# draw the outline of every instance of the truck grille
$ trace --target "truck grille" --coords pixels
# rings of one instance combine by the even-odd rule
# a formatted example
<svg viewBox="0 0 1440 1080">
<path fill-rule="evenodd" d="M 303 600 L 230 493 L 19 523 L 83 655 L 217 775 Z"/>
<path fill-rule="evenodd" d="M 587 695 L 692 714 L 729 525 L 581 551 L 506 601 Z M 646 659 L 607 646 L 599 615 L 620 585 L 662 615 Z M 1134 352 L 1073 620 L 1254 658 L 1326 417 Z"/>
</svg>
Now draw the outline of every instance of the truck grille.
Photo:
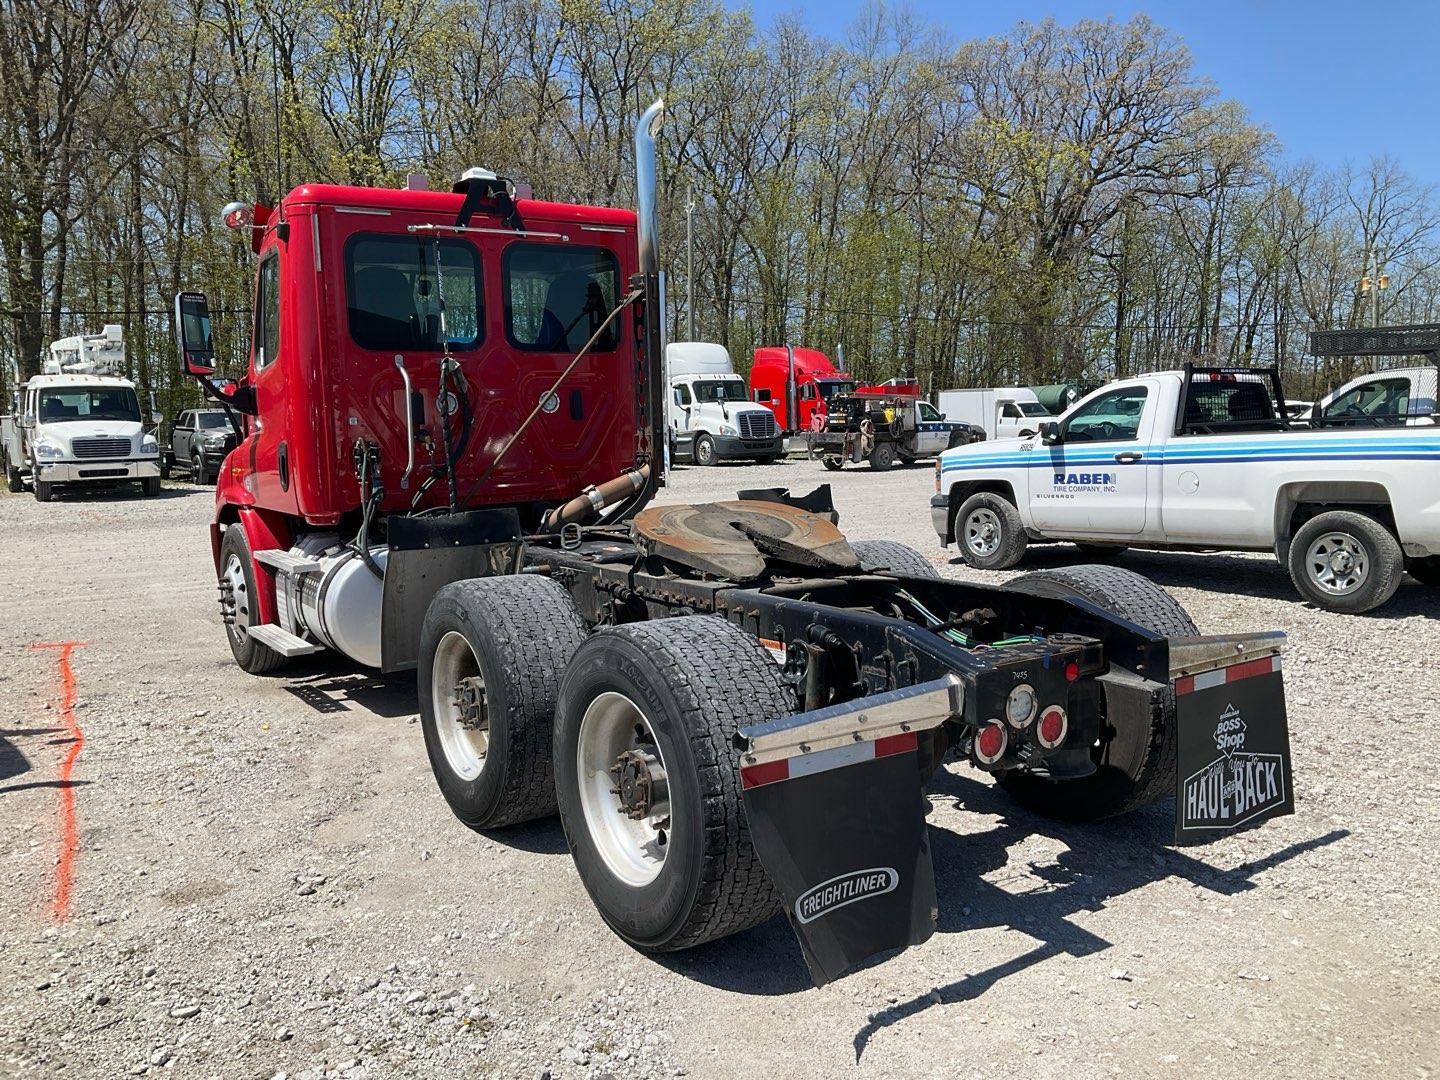
<svg viewBox="0 0 1440 1080">
<path fill-rule="evenodd" d="M 78 459 L 98 459 L 128 457 L 131 451 L 131 439 L 123 437 L 89 437 L 74 439 L 71 444 L 74 457 Z"/>
<path fill-rule="evenodd" d="M 769 439 L 777 435 L 778 429 L 774 415 L 768 410 L 744 411 L 738 415 L 738 429 L 742 438 L 751 439 Z"/>
</svg>

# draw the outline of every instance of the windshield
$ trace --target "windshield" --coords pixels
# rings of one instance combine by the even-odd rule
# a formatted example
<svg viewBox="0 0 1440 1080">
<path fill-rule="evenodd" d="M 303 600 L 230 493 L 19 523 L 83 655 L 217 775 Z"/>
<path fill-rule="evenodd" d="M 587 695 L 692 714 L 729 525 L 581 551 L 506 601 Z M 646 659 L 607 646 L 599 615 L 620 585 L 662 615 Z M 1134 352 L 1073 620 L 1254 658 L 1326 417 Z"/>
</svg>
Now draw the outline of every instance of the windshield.
<svg viewBox="0 0 1440 1080">
<path fill-rule="evenodd" d="M 822 398 L 828 400 L 837 394 L 850 392 L 854 390 L 856 384 L 850 380 L 841 380 L 827 379 L 818 381 L 819 391 Z"/>
<path fill-rule="evenodd" d="M 66 422 L 80 420 L 103 420 L 140 422 L 140 414 L 136 393 L 131 387 L 69 387 L 71 388 L 41 390 L 39 406 L 39 420 L 46 423 Z"/>
<path fill-rule="evenodd" d="M 203 412 L 198 414 L 198 427 L 203 430 L 227 430 L 230 426 L 227 416 L 221 412 Z"/>
<path fill-rule="evenodd" d="M 1051 415 L 1047 408 L 1039 402 L 1026 401 L 1017 403 L 1022 414 L 1026 417 L 1047 417 Z"/>
<path fill-rule="evenodd" d="M 695 399 L 701 402 L 744 402 L 748 400 L 743 381 L 737 378 L 735 379 L 719 379 L 697 380 L 693 383 Z"/>
</svg>

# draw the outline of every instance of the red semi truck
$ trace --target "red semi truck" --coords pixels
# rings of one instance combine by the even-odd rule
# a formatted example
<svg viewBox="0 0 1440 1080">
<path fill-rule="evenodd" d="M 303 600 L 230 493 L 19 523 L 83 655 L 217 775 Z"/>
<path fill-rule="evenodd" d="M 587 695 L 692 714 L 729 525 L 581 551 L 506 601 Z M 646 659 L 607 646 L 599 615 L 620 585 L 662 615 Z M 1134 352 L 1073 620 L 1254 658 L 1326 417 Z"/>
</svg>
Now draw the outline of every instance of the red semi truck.
<svg viewBox="0 0 1440 1080">
<path fill-rule="evenodd" d="M 921 786 L 948 756 L 992 774 L 1021 805 L 1066 818 L 1104 818 L 1178 794 L 1177 840 L 1203 840 L 1292 808 L 1278 633 L 1204 638 L 1173 598 L 1142 578 L 1108 567 L 1039 572 L 1000 587 L 943 580 L 920 554 L 892 542 L 847 543 L 824 489 L 803 497 L 762 489 L 713 505 L 654 505 L 663 478 L 664 378 L 653 134 L 663 110 L 657 101 L 635 130 L 639 212 L 520 199 L 505 179 L 473 169 L 449 193 L 305 184 L 271 210 L 231 204 L 225 223 L 249 232 L 258 258 L 251 361 L 233 387 L 216 384 L 208 307 L 199 292 L 175 298 L 181 363 L 232 416 L 242 439 L 220 467 L 211 535 L 224 629 L 237 664 L 256 674 L 324 648 L 385 672 L 415 670 L 424 741 L 439 790 L 462 823 L 487 831 L 558 812 L 580 877 L 604 920 L 629 942 L 650 952 L 682 949 L 749 928 L 784 909 L 817 982 L 833 978 L 876 952 L 921 942 L 934 931 L 937 907 Z M 1228 709 L 1244 710 L 1246 743 L 1215 746 Z M 1257 770 L 1273 781 L 1242 807 L 1226 795 Z"/>
<path fill-rule="evenodd" d="M 774 411 L 781 430 L 789 433 L 812 430 L 816 426 L 815 413 L 825 414 L 827 401 L 837 394 L 856 390 L 855 380 L 835 367 L 824 353 L 813 349 L 798 347 L 764 347 L 756 349 L 749 379 L 752 399 Z"/>
</svg>

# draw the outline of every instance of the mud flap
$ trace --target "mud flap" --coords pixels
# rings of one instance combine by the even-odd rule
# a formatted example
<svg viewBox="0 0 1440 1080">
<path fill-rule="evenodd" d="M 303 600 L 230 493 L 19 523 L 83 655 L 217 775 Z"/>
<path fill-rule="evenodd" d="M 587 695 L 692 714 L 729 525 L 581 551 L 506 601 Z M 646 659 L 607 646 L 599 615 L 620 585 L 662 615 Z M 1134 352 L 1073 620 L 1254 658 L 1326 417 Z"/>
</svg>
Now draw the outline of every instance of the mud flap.
<svg viewBox="0 0 1440 1080">
<path fill-rule="evenodd" d="M 1272 656 L 1175 679 L 1177 738 L 1176 844 L 1202 843 L 1272 818 L 1293 813 L 1294 801 L 1287 723 L 1280 656 Z"/>
<path fill-rule="evenodd" d="M 953 680 L 940 681 L 810 712 L 741 731 L 740 742 L 769 760 L 746 764 L 754 755 L 743 754 L 741 773 L 744 804 L 754 847 L 780 895 L 815 983 L 822 986 L 876 954 L 922 943 L 935 932 L 938 910 L 918 752 L 917 730 L 936 725 L 960 708 Z M 790 741 L 784 751 L 764 753 L 778 738 Z"/>
</svg>

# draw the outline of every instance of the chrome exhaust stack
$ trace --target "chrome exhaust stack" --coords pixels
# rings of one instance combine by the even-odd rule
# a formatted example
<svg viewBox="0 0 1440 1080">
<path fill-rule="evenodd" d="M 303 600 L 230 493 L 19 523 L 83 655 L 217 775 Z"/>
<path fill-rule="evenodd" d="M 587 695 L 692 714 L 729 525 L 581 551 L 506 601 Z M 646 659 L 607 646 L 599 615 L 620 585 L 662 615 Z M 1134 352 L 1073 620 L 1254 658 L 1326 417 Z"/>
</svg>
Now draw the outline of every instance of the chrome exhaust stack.
<svg viewBox="0 0 1440 1080">
<path fill-rule="evenodd" d="M 665 107 L 663 99 L 657 99 L 641 116 L 636 126 L 634 139 L 636 168 L 639 264 L 640 273 L 647 275 L 660 274 L 656 152 L 655 136 L 663 120 Z"/>
<path fill-rule="evenodd" d="M 665 103 L 659 98 L 646 109 L 636 124 L 634 139 L 636 176 L 638 270 L 636 281 L 644 292 L 643 386 L 637 388 L 637 407 L 645 422 L 637 468 L 644 468 L 645 486 L 622 513 L 627 518 L 642 509 L 664 483 L 668 467 L 667 422 L 668 378 L 665 361 L 666 317 L 665 279 L 660 264 L 656 137 L 664 117 Z M 649 457 L 642 466 L 640 457 Z"/>
</svg>

